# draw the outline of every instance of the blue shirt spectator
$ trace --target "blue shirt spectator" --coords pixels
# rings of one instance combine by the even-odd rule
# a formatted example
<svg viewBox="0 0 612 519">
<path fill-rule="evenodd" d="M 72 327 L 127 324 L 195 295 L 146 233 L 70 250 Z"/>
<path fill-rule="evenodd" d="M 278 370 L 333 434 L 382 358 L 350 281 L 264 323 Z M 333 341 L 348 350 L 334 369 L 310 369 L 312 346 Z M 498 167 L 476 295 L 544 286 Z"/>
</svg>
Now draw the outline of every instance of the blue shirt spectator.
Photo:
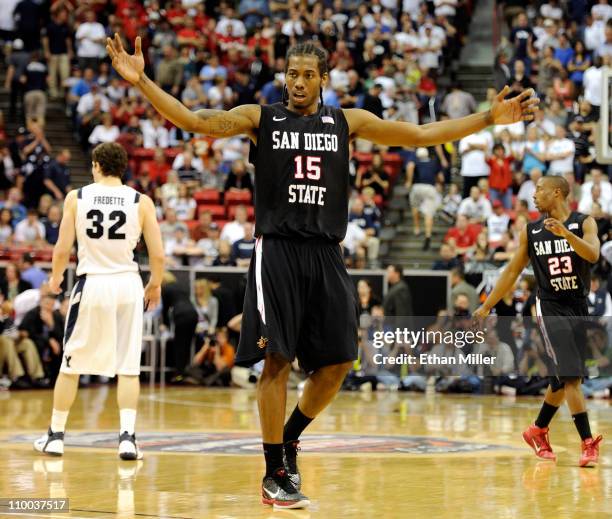
<svg viewBox="0 0 612 519">
<path fill-rule="evenodd" d="M 42 284 L 47 281 L 47 273 L 38 267 L 34 265 L 34 261 L 30 253 L 25 253 L 22 258 L 22 263 L 21 278 L 31 284 L 34 289 L 39 289 Z"/>
<path fill-rule="evenodd" d="M 349 214 L 349 222 L 354 222 L 370 236 L 377 236 L 380 226 L 378 219 L 379 214 L 370 208 L 367 214 L 364 210 L 364 202 L 358 198 L 352 201 L 351 211 Z"/>
</svg>

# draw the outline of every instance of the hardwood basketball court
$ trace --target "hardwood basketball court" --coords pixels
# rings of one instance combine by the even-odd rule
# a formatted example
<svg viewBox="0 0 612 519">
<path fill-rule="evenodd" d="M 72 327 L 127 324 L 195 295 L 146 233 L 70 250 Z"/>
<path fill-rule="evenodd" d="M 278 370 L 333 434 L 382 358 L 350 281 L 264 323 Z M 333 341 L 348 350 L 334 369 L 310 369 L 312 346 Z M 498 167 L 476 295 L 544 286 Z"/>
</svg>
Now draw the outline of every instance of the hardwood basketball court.
<svg viewBox="0 0 612 519">
<path fill-rule="evenodd" d="M 118 420 L 115 387 L 82 388 L 67 423 L 66 452 L 63 458 L 45 457 L 33 451 L 31 441 L 47 428 L 52 399 L 51 391 L 0 392 L 0 497 L 69 497 L 71 513 L 4 515 L 0 509 L 0 517 L 167 518 L 418 518 L 515 518 L 600 519 L 612 516 L 612 449 L 604 442 L 598 469 L 578 469 L 579 439 L 566 408 L 554 418 L 550 438 L 558 455 L 558 464 L 538 461 L 519 436 L 524 427 L 533 420 L 541 404 L 538 398 L 426 395 L 410 393 L 340 393 L 331 407 L 306 430 L 299 459 L 305 493 L 313 502 L 307 511 L 276 511 L 261 504 L 259 488 L 263 469 L 254 390 L 185 388 L 143 389 L 136 432 L 146 457 L 142 462 L 119 461 L 116 451 Z M 612 412 L 608 401 L 589 401 L 592 431 L 611 438 Z M 291 391 L 287 409 L 294 407 L 298 393 Z"/>
</svg>

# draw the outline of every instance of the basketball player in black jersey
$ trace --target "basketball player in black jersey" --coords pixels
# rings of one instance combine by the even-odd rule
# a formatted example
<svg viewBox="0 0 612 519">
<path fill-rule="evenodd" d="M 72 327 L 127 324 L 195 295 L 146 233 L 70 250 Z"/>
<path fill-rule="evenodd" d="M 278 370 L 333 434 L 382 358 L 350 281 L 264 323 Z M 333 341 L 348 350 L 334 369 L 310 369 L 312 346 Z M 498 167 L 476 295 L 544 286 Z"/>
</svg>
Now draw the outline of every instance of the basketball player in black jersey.
<svg viewBox="0 0 612 519">
<path fill-rule="evenodd" d="M 457 140 L 493 124 L 503 124 L 532 119 L 538 102 L 531 89 L 510 100 L 503 99 L 509 91 L 507 87 L 496 97 L 489 111 L 454 120 L 419 126 L 404 122 L 385 121 L 366 111 L 358 109 L 343 110 L 324 106 L 320 103 L 323 86 L 328 82 L 327 54 L 313 43 L 302 43 L 290 49 L 287 55 L 285 75 L 285 102 L 269 106 L 243 105 L 228 111 L 206 109 L 192 112 L 146 77 L 140 39 L 136 39 L 134 56 L 126 53 L 117 34 L 106 46 L 114 67 L 128 81 L 139 89 L 162 115 L 184 131 L 222 138 L 245 133 L 252 141 L 251 159 L 255 165 L 256 251 L 249 270 L 237 364 L 249 365 L 265 358 L 265 365 L 257 390 L 266 467 L 262 488 L 262 502 L 283 508 L 300 508 L 310 503 L 300 490 L 301 483 L 296 461 L 299 436 L 309 423 L 331 402 L 357 355 L 358 311 L 356 293 L 345 267 L 339 243 L 343 240 L 347 226 L 349 181 L 349 140 L 358 137 L 386 146 L 428 146 Z M 291 363 L 296 356 L 309 375 L 302 397 L 285 425 L 286 385 Z"/>
<path fill-rule="evenodd" d="M 590 266 L 598 260 L 600 247 L 596 223 L 592 217 L 571 211 L 566 200 L 569 193 L 569 184 L 560 176 L 542 177 L 537 183 L 534 200 L 539 211 L 547 216 L 528 224 L 521 233 L 519 247 L 485 302 L 473 315 L 480 319 L 486 317 L 499 300 L 511 290 L 525 267 L 531 261 L 537 284 L 537 317 L 550 362 L 550 379 L 543 405 L 535 422 L 524 431 L 523 437 L 541 459 L 556 461 L 548 436 L 548 426 L 559 406 L 566 400 L 582 442 L 582 452 L 579 463 L 580 467 L 596 465 L 602 436 L 593 439 L 591 432 L 581 385 L 585 370 L 585 354 L 587 346 L 585 319 L 588 315 L 587 298 L 590 287 Z"/>
</svg>

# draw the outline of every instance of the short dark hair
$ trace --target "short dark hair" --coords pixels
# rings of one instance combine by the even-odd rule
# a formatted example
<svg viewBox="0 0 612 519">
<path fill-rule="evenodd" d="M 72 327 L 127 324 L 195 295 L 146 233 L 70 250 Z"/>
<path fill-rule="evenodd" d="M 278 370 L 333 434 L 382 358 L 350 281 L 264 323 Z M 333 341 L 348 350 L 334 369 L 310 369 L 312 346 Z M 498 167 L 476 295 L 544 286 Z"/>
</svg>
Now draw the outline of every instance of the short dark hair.
<svg viewBox="0 0 612 519">
<path fill-rule="evenodd" d="M 560 189 L 563 196 L 565 199 L 569 195 L 570 189 L 569 185 L 567 181 L 564 177 L 558 176 L 547 176 L 543 178 L 552 183 L 553 189 Z"/>
<path fill-rule="evenodd" d="M 314 56 L 317 60 L 319 73 L 322 77 L 323 74 L 328 72 L 328 56 L 326 51 L 312 42 L 302 42 L 291 47 L 286 54 L 285 71 L 287 73 L 290 58 L 293 56 Z"/>
<path fill-rule="evenodd" d="M 465 275 L 464 268 L 461 266 L 456 266 L 451 269 L 451 274 L 456 276 L 463 280 L 465 279 Z"/>
<path fill-rule="evenodd" d="M 126 151 L 122 145 L 113 142 L 108 143 L 102 143 L 95 147 L 92 153 L 92 161 L 98 163 L 104 176 L 112 176 L 122 178 L 127 168 L 128 160 L 128 156 Z"/>
<path fill-rule="evenodd" d="M 399 264 L 391 264 L 390 266 L 400 277 L 401 279 L 403 276 L 403 266 Z"/>
</svg>

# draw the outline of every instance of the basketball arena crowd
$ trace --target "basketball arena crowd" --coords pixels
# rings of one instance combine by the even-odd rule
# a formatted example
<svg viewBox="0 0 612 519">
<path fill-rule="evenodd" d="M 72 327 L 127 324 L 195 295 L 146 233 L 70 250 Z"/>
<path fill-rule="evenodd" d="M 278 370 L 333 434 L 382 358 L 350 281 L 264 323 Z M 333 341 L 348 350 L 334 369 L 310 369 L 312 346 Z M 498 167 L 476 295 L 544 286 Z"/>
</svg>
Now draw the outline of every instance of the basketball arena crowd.
<svg viewBox="0 0 612 519">
<path fill-rule="evenodd" d="M 560 174 L 571 184 L 570 206 L 595 218 L 602 244 L 609 241 L 612 209 L 612 168 L 596 161 L 595 142 L 602 101 L 602 72 L 612 61 L 612 7 L 607 0 L 499 1 L 500 36 L 495 48 L 491 83 L 485 98 L 476 100 L 459 82 L 461 48 L 467 43 L 477 0 L 373 0 L 367 3 L 350 0 L 209 0 L 3 0 L 0 12 L 1 90 L 0 133 L 0 331 L 0 385 L 3 389 L 50 388 L 59 368 L 67 299 L 57 300 L 48 291 L 43 263 L 49 261 L 58 236 L 63 199 L 72 188 L 71 167 L 80 160 L 88 171 L 90 149 L 103 142 L 121 142 L 130 156 L 125 182 L 156 201 L 169 270 L 164 279 L 160 331 L 172 339 L 168 363 L 173 370 L 171 383 L 254 386 L 259 371 L 233 367 L 236 339 L 239 333 L 242 291 L 225 286 L 218 276 L 208 274 L 190 287 L 171 272 L 173 267 L 247 267 L 254 249 L 253 175 L 247 137 L 213 139 L 181 131 L 162 118 L 141 95 L 114 72 L 105 51 L 106 38 L 117 33 L 129 51 L 140 35 L 149 77 L 191 109 L 227 109 L 246 103 L 268 104 L 283 101 L 285 53 L 293 43 L 314 38 L 329 54 L 329 80 L 322 94 L 325 104 L 345 108 L 360 107 L 384 118 L 418 124 L 461 117 L 489 108 L 496 93 L 508 84 L 511 96 L 533 87 L 542 101 L 534 122 L 492 127 L 458 141 L 430 148 L 383 149 L 358 140 L 351 145 L 349 225 L 343 247 L 348 268 L 386 270 L 387 294 L 376 294 L 366 278 L 357 282 L 361 319 L 360 358 L 343 386 L 350 390 L 391 389 L 423 391 L 430 385 L 442 392 L 539 394 L 546 386 L 542 339 L 531 321 L 535 299 L 533 278 L 527 276 L 494 310 L 513 324 L 490 332 L 481 352 L 502 359 L 499 369 L 430 374 L 424 366 L 382 369 L 372 362 L 371 336 L 385 326 L 385 317 L 412 315 L 419 298 L 402 278 L 402 266 L 387 262 L 381 234 L 389 224 L 390 207 L 406 207 L 400 216 L 411 223 L 411 238 L 428 252 L 439 226 L 447 230 L 428 269 L 450 271 L 450 308 L 442 304 L 431 330 L 463 326 L 481 300 L 482 279 L 505 264 L 518 246 L 518 235 L 528 221 L 539 218 L 532 197 L 539 177 Z M 590 331 L 588 395 L 609 398 L 612 381 L 612 255 L 609 250 L 594 267 L 588 306 L 596 324 Z M 47 136 L 58 117 L 76 145 L 64 149 Z M 390 345 L 387 355 L 399 355 L 401 350 Z M 301 377 L 297 368 L 291 383 L 299 385 Z"/>
</svg>

